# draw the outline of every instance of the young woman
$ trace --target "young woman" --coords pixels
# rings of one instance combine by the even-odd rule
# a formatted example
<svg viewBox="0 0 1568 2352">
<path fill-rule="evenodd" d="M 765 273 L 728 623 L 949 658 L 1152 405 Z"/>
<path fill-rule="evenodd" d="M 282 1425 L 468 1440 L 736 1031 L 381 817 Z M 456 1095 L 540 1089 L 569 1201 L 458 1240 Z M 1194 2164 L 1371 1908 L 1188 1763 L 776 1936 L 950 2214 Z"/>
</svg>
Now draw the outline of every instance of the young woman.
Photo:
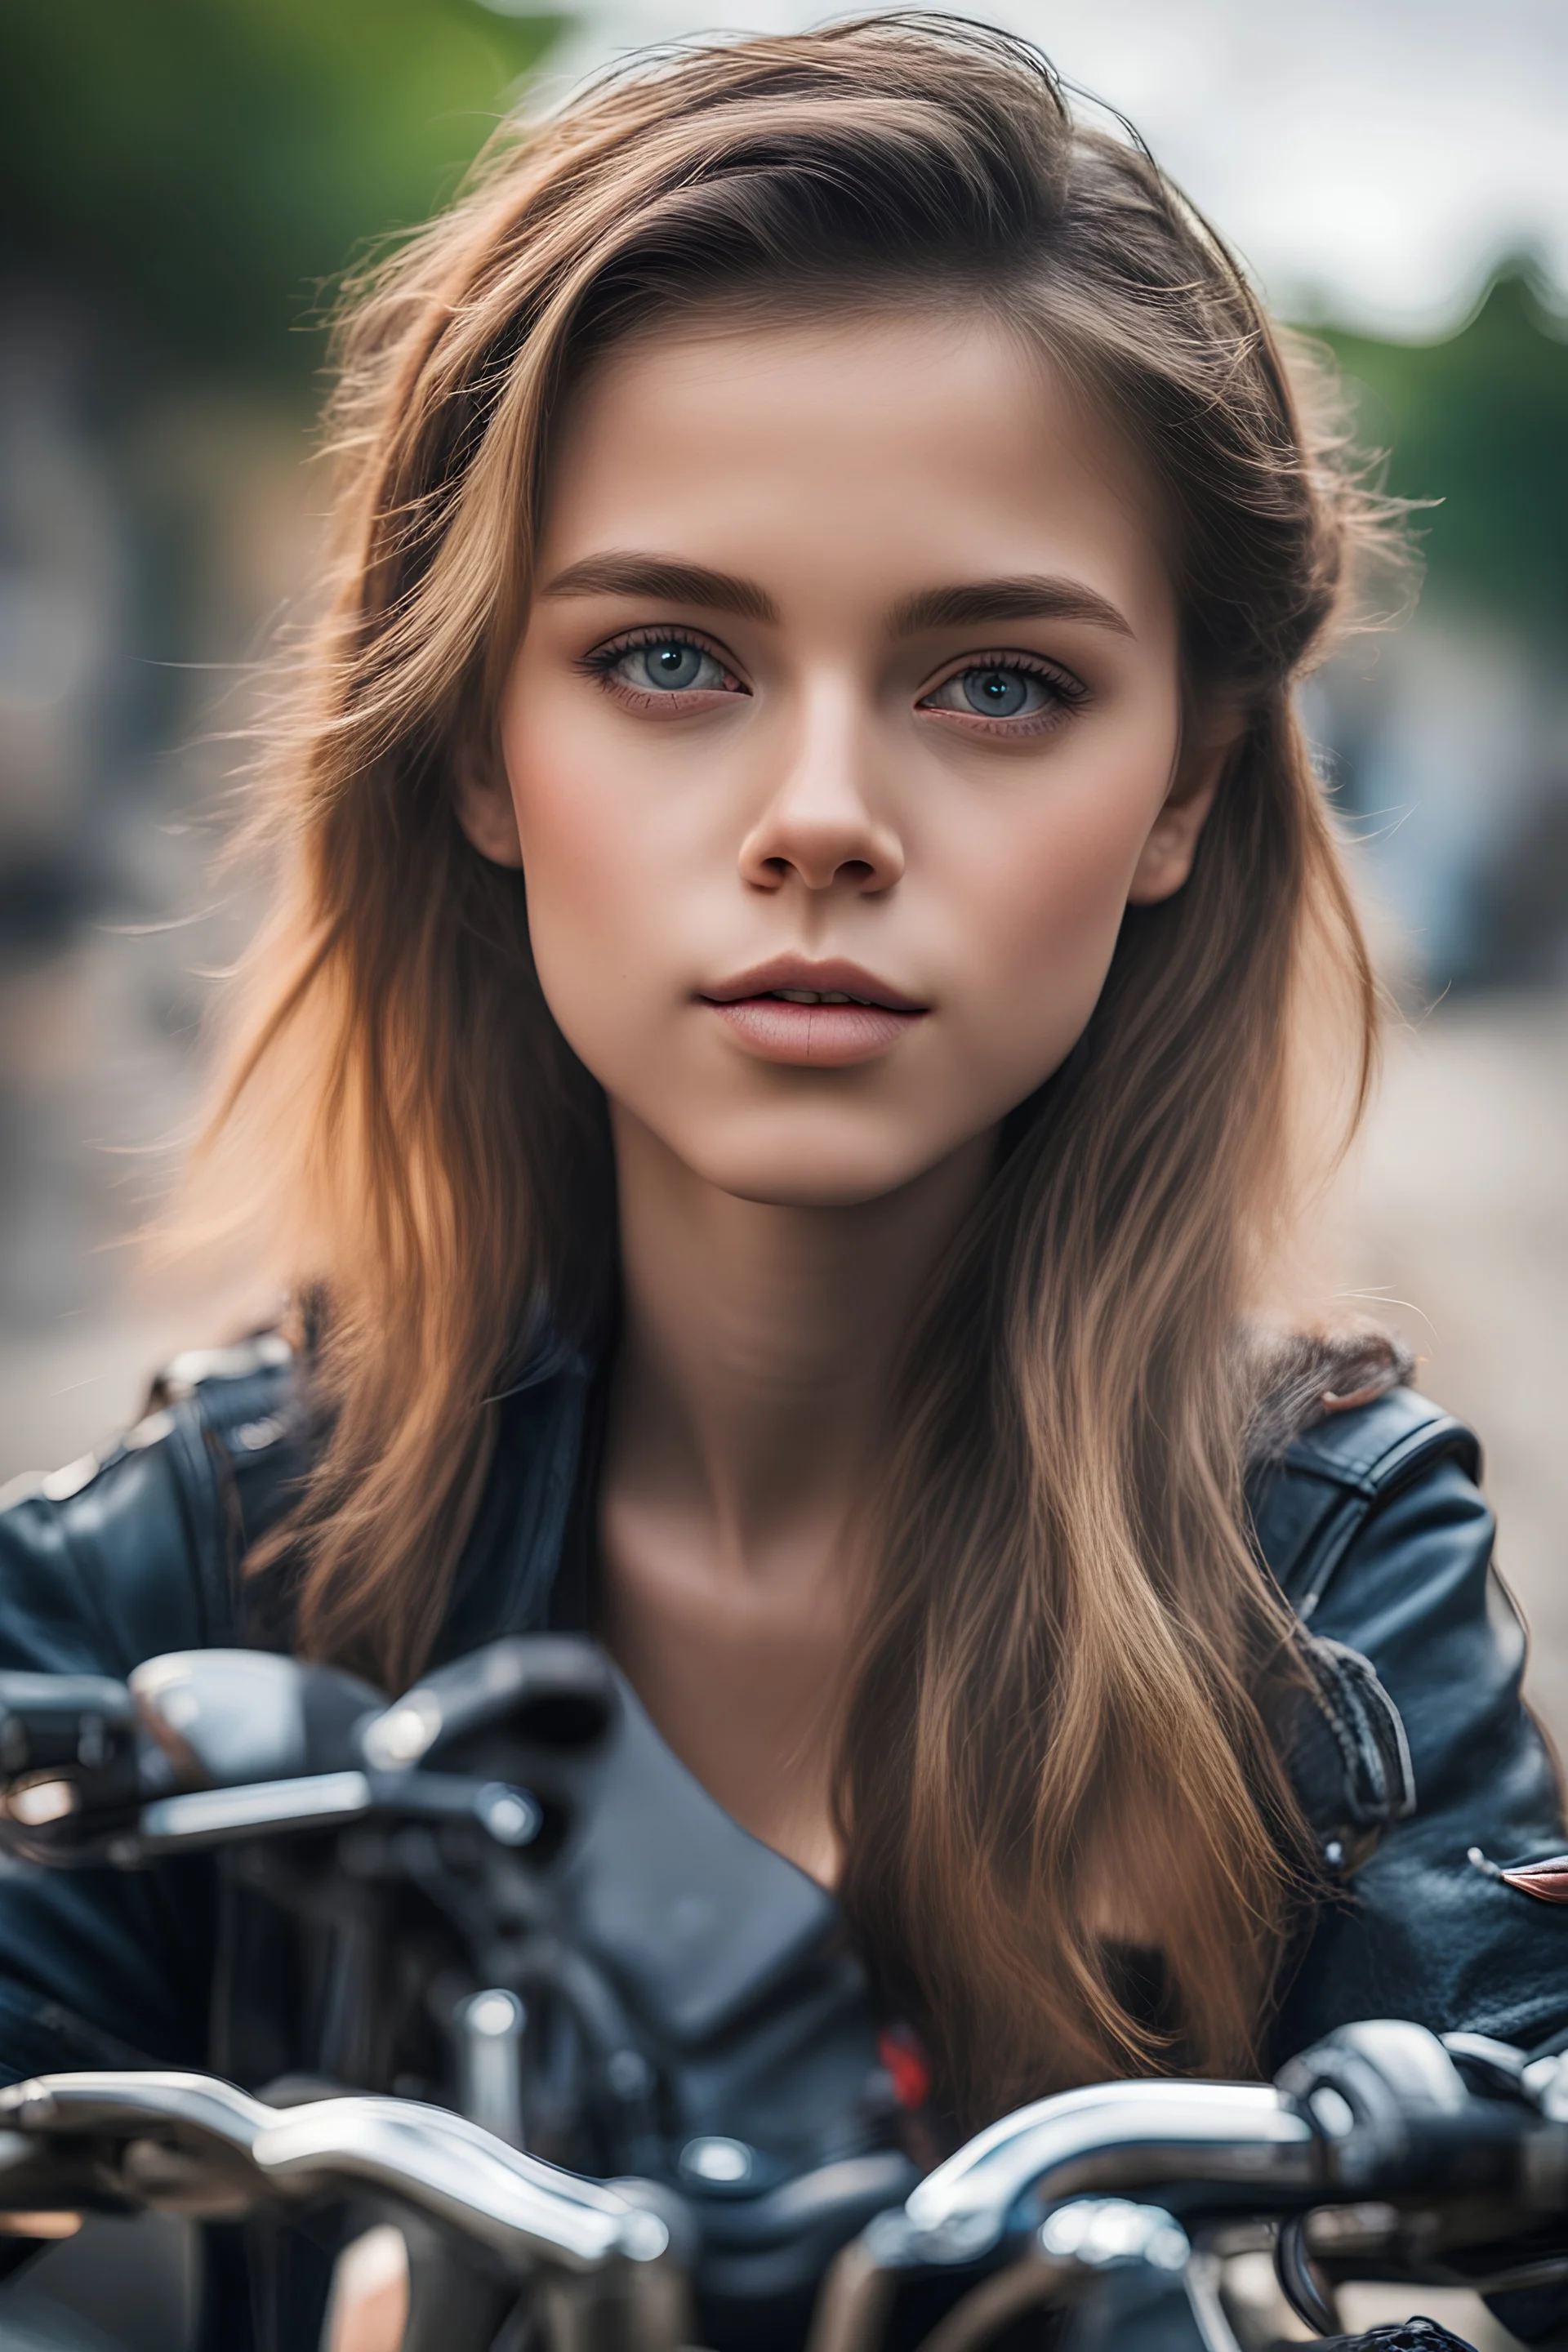
<svg viewBox="0 0 1568 2352">
<path fill-rule="evenodd" d="M 196 1181 L 298 1302 L 282 1336 L 175 1370 L 124 1446 L 16 1502 L 0 1525 L 4 1662 L 121 1672 L 153 1651 L 244 1639 L 352 1665 L 390 1690 L 500 1632 L 577 1623 L 608 1646 L 672 1749 L 741 1824 L 836 1892 L 881 2000 L 920 2035 L 954 2129 L 1048 2089 L 1129 2070 L 1258 2071 L 1342 2018 L 1391 2012 L 1535 2043 L 1568 2023 L 1568 1923 L 1466 1857 L 1550 1852 L 1562 1837 L 1552 1769 L 1519 1698 L 1522 1639 L 1493 1581 L 1473 1440 L 1408 1391 L 1387 1343 L 1258 1335 L 1327 1100 L 1359 1110 L 1373 1049 L 1373 985 L 1291 695 L 1331 629 L 1379 518 L 1227 251 L 1139 146 L 1075 124 L 1035 52 L 972 25 L 895 18 L 689 51 L 601 81 L 542 128 L 499 143 L 468 194 L 363 289 L 343 338 L 332 586 L 282 702 L 267 817 L 279 867 Z M 117 2053 L 202 2063 L 216 1966 L 209 1882 L 10 1874 L 0 1887 L 0 2063 L 13 2074 Z"/>
</svg>

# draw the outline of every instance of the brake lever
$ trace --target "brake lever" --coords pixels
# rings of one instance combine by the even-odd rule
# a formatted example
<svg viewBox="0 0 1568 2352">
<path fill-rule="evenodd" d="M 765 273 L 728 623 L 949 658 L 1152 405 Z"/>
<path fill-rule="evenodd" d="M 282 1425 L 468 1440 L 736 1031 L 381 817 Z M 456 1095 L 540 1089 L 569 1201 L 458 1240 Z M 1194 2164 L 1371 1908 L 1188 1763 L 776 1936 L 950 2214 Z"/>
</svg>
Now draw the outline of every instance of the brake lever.
<svg viewBox="0 0 1568 2352">
<path fill-rule="evenodd" d="M 114 1835 L 105 1846 L 106 1858 L 121 1867 L 132 1867 L 160 1855 L 252 1840 L 334 1831 L 353 1822 L 375 1817 L 437 1824 L 470 1822 L 497 1845 L 521 1851 L 536 1843 L 545 1825 L 545 1810 L 531 1791 L 513 1783 L 460 1774 L 417 1770 L 384 1771 L 353 1769 L 192 1792 L 162 1799 L 144 1808 L 133 1826 Z"/>
<path fill-rule="evenodd" d="M 142 1662 L 123 1684 L 103 1676 L 0 1672 L 0 1843 L 33 1861 L 61 1866 L 102 1861 L 118 1842 L 131 1855 L 136 1845 L 138 1811 L 182 1792 L 216 1790 L 318 1778 L 361 1762 L 353 1733 L 383 1708 L 383 1695 L 353 1675 L 263 1651 L 217 1649 L 168 1654 Z"/>
<path fill-rule="evenodd" d="M 138 1807 L 132 1800 L 87 1811 L 73 1793 L 46 1806 L 39 1820 L 17 1812 L 19 1799 L 12 1797 L 10 1816 L 0 1827 L 0 1844 L 27 1860 L 68 1869 L 110 1864 L 132 1870 L 165 1855 L 274 1838 L 324 1833 L 372 1818 L 442 1824 L 469 1822 L 496 1845 L 520 1852 L 536 1843 L 546 1825 L 546 1811 L 532 1791 L 514 1783 L 456 1773 L 367 1771 L 353 1769 L 159 1796 Z M 63 1783 L 47 1783 L 51 1796 Z"/>
<path fill-rule="evenodd" d="M 43 1864 L 136 1866 L 161 1854 L 251 1839 L 335 1829 L 374 1814 L 435 1823 L 470 1821 L 494 1843 L 517 1850 L 534 1844 L 547 1822 L 539 1797 L 460 1754 L 463 1742 L 499 1727 L 570 1749 L 597 1742 L 615 1711 L 611 1670 L 590 1646 L 563 1636 L 501 1641 L 433 1675 L 388 1708 L 381 1694 L 352 1675 L 259 1650 L 176 1652 L 143 1662 L 123 1685 L 104 1677 L 0 1673 L 0 1845 Z"/>
</svg>

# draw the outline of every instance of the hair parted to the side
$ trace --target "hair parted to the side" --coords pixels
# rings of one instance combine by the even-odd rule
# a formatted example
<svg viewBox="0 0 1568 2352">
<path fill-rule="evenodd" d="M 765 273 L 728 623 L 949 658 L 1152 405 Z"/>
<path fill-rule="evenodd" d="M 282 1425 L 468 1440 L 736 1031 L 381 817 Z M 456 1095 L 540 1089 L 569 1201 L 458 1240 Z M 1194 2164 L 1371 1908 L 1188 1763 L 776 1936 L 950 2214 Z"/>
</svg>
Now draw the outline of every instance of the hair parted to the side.
<svg viewBox="0 0 1568 2352">
<path fill-rule="evenodd" d="M 456 823 L 453 778 L 496 753 L 497 694 L 522 625 L 551 422 L 595 352 L 682 309 L 843 300 L 975 307 L 1013 322 L 1118 418 L 1158 487 L 1182 614 L 1189 702 L 1222 698 L 1242 731 L 1184 889 L 1127 916 L 1103 998 L 1068 1064 L 1010 1119 L 1005 1151 L 911 1347 L 868 1535 L 871 1601 L 846 1703 L 837 1785 L 848 1920 L 887 1986 L 919 2015 L 955 2113 L 971 2121 L 1051 2086 L 1130 2069 L 1251 2065 L 1293 1906 L 1293 1807 L 1258 1702 L 1288 1655 L 1287 1619 L 1248 1552 L 1240 1494 L 1247 1378 L 1238 1338 L 1258 1265 L 1289 1205 L 1293 1037 L 1329 996 L 1358 1112 L 1373 1045 L 1373 983 L 1289 695 L 1343 599 L 1348 554 L 1380 520 L 1331 429 L 1312 420 L 1242 271 L 1141 147 L 1073 121 L 1049 65 L 1026 43 L 957 19 L 897 16 L 674 52 L 617 70 L 538 126 L 500 134 L 460 201 L 356 289 L 341 333 L 335 594 L 306 643 L 274 748 L 266 818 L 282 863 L 277 906 L 248 961 L 238 1025 L 196 1176 L 327 1304 L 317 1369 L 331 1435 L 288 1530 L 301 1645 L 404 1684 L 432 1643 L 487 1465 L 496 1394 L 542 1316 L 568 1340 L 594 1333 L 614 1276 L 614 1185 L 603 1099 L 554 1027 L 532 970 L 522 880 L 482 861 Z M 1129 1952 L 1158 1955 L 1156 2010 L 1129 1996 Z"/>
</svg>

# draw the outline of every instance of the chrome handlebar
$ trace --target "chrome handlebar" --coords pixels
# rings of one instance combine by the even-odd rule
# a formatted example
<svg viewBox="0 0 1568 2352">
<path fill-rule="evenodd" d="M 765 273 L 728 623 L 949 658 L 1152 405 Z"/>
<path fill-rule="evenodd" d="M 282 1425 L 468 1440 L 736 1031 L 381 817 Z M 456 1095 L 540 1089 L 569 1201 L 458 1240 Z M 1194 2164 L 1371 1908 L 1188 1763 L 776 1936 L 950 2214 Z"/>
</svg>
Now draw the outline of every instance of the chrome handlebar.
<svg viewBox="0 0 1568 2352">
<path fill-rule="evenodd" d="M 1321 2138 L 1294 2102 L 1269 2085 L 1123 2080 L 1062 2094 L 1028 2105 L 981 2133 L 918 2185 L 902 2209 L 908 2261 L 938 2263 L 973 2261 L 1000 2242 L 1013 2212 L 1026 2194 L 1041 2206 L 1078 2195 L 1114 2193 L 1170 2180 L 1250 2185 L 1276 2195 L 1297 2196 L 1321 2179 Z"/>
<path fill-rule="evenodd" d="M 1299 2208 L 1324 2179 L 1323 2143 L 1297 2102 L 1268 2085 L 1166 2081 L 1122 2081 L 1068 2092 L 1034 2103 L 983 2131 L 919 2184 L 900 2209 L 880 2215 L 838 2256 L 823 2286 L 809 2352 L 861 2352 L 879 2340 L 900 2273 L 981 2263 L 1017 2232 L 1018 2215 L 1026 2205 L 1036 2222 L 1052 2208 L 1061 2209 L 1025 2242 L 1021 2259 L 992 2284 L 975 2289 L 931 2340 L 948 2351 L 984 2339 L 992 2323 L 1122 2258 L 1167 2260 L 1171 2243 L 1185 2260 L 1186 2240 L 1163 2211 L 1124 2202 L 1126 2197 L 1182 2183 L 1251 2189 L 1260 2208 Z M 1116 2224 L 1099 2252 L 1092 2242 L 1107 2217 Z M 1085 2217 L 1085 2232 L 1056 2228 L 1074 2214 Z"/>
<path fill-rule="evenodd" d="M 542 2261 L 585 2273 L 618 2259 L 647 2263 L 668 2251 L 667 2222 L 618 2191 L 531 2158 L 450 2110 L 397 2098 L 342 2095 L 280 2109 L 216 2078 L 186 2073 L 79 2073 L 46 2075 L 0 2090 L 0 2147 L 18 2163 L 17 2135 L 29 2142 L 129 2141 L 160 2135 L 188 2152 L 237 2158 L 253 2176 L 258 2196 L 301 2201 L 337 2182 L 363 2184 L 426 2211 L 522 2271 Z M 1130 2080 L 1069 2092 L 1033 2104 L 983 2132 L 920 2183 L 904 2203 L 872 2223 L 882 2258 L 904 2267 L 973 2263 L 999 2244 L 1022 2199 L 1044 2207 L 1082 2194 L 1113 2194 L 1176 2180 L 1250 2187 L 1266 2201 L 1296 2202 L 1324 2185 L 1323 2140 L 1293 2100 L 1268 2085 Z"/>
<path fill-rule="evenodd" d="M 984 2131 L 913 2189 L 902 2208 L 878 2216 L 837 2258 L 820 2294 L 809 2352 L 867 2352 L 879 2341 L 900 2273 L 984 2264 L 991 2275 L 968 2293 L 930 2339 L 928 2352 L 966 2352 L 1005 2317 L 1042 2300 L 1068 2300 L 1093 2273 L 1129 2255 L 1163 2265 L 1185 2262 L 1186 2242 L 1173 2215 L 1208 2223 L 1226 2213 L 1279 2219 L 1296 2249 L 1297 2309 L 1307 2292 L 1332 2315 L 1311 2268 L 1304 2227 L 1312 2208 L 1349 2204 L 1379 2220 L 1375 2252 L 1399 2273 L 1443 2279 L 1441 2211 L 1453 2210 L 1456 2248 L 1500 2243 L 1539 2219 L 1568 2213 L 1568 2059 L 1521 2069 L 1514 2100 L 1471 2096 L 1455 2062 L 1463 2059 L 1495 2075 L 1498 2046 L 1458 2034 L 1450 2049 L 1423 2029 L 1393 2021 L 1344 2027 L 1286 2070 L 1281 2086 L 1169 2081 L 1107 2083 L 1039 2101 Z M 1564 2275 L 1568 2255 L 1527 2258 L 1484 2283 L 1535 2284 Z M 1407 2237 L 1396 2203 L 1412 2204 L 1413 2235 Z"/>
<path fill-rule="evenodd" d="M 215 2078 L 191 2074 L 79 2073 L 42 2076 L 0 2091 L 0 2150 L 15 2176 L 26 2157 L 16 2141 L 134 2141 L 158 2136 L 198 2157 L 235 2159 L 252 2176 L 258 2199 L 300 2203 L 340 2183 L 370 2188 L 423 2212 L 487 2250 L 510 2270 L 524 2273 L 542 2264 L 583 2275 L 616 2264 L 651 2265 L 668 2253 L 671 2231 L 664 2220 L 605 2186 L 576 2177 L 516 2150 L 450 2111 L 400 2099 L 348 2095 L 279 2109 Z M 15 2201 L 10 2182 L 0 2202 Z"/>
<path fill-rule="evenodd" d="M 1432 2199 L 1457 2198 L 1465 2231 L 1473 2231 L 1485 2200 L 1501 2200 L 1501 2239 L 1532 2215 L 1568 2214 L 1568 2103 L 1555 2059 L 1524 2070 L 1513 2103 L 1469 2097 L 1452 2060 L 1477 2057 L 1405 2025 L 1348 2027 L 1286 2071 L 1285 2086 L 1174 2081 L 1114 2082 L 1044 2098 L 983 2131 L 846 2246 L 825 2279 L 811 2340 L 814 2352 L 856 2352 L 877 2342 L 900 2273 L 974 2266 L 994 2273 L 938 2331 L 944 2352 L 960 2352 L 994 2305 L 1060 2291 L 1140 2244 L 1143 2260 L 1181 2261 L 1186 2240 L 1166 2215 L 1293 2214 L 1378 2194 L 1417 2198 L 1429 2237 Z M 632 2352 L 672 2352 L 688 2339 L 681 2203 L 652 2184 L 585 2180 L 521 2152 L 451 2111 L 393 2098 L 345 2095 L 280 2108 L 203 2074 L 83 2073 L 44 2076 L 0 2091 L 0 2210 L 39 2210 L 75 2202 L 159 2205 L 213 2214 L 268 2203 L 282 2209 L 363 2189 L 425 2218 L 508 2277 L 605 2297 L 622 2316 L 604 2340 Z M 1427 2071 L 1413 2090 L 1410 2060 L 1419 2036 Z M 1151 2210 L 1122 2201 L 1153 2193 Z"/>
<path fill-rule="evenodd" d="M 573 2176 L 519 2151 L 453 2112 L 398 2099 L 345 2095 L 280 2109 L 216 2079 L 190 2073 L 46 2075 L 0 2091 L 0 2210 L 109 2201 L 174 2205 L 185 2212 L 234 2212 L 237 2201 L 284 2209 L 358 2189 L 419 2214 L 520 2281 L 539 2274 L 610 2296 L 625 2315 L 612 2340 L 641 2352 L 671 2352 L 688 2339 L 682 2269 L 655 2188 L 636 2202 L 639 2183 L 613 2188 Z M 979 2262 L 1004 2239 L 1022 2199 L 1038 2205 L 1179 2179 L 1247 2184 L 1267 2203 L 1298 2203 L 1315 2179 L 1319 2141 L 1310 2123 L 1287 2097 L 1265 2086 L 1162 2082 L 1110 2084 L 1038 2102 L 984 2132 L 918 2186 L 903 2207 L 882 2213 L 829 2272 L 818 2321 L 868 2343 L 886 2299 L 868 2275 L 890 2283 L 900 2270 Z M 845 2263 L 858 2283 L 845 2302 Z"/>
</svg>

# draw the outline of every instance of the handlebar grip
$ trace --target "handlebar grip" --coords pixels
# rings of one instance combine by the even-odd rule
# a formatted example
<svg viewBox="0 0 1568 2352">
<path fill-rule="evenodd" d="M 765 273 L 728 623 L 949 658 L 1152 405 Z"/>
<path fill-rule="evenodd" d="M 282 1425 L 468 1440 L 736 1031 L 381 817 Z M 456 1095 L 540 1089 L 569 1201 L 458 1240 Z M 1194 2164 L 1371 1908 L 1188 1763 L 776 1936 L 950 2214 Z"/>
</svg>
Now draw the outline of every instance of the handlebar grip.
<svg viewBox="0 0 1568 2352">
<path fill-rule="evenodd" d="M 136 1717 L 128 1685 L 100 1675 L 53 1675 L 13 1670 L 0 1674 L 0 1777 L 7 1789 L 24 1776 L 44 1771 L 96 1772 L 132 1740 Z"/>
<path fill-rule="evenodd" d="M 33 1858 L 68 1860 L 105 1819 L 121 1811 L 137 1795 L 137 1732 L 133 1702 L 127 1685 L 98 1675 L 54 1675 L 16 1671 L 0 1674 L 0 1843 Z"/>
<path fill-rule="evenodd" d="M 1372 2020 L 1345 2025 L 1290 2061 L 1277 2079 L 1323 2137 L 1328 2181 L 1338 2190 L 1373 2198 L 1410 2193 L 1455 2191 L 1525 2198 L 1531 2192 L 1524 2174 L 1541 2175 L 1545 2124 L 1528 2099 L 1475 2095 L 1445 2044 L 1425 2027 L 1401 2020 Z M 1532 2166 L 1525 2165 L 1525 2141 L 1542 2144 Z"/>
</svg>

